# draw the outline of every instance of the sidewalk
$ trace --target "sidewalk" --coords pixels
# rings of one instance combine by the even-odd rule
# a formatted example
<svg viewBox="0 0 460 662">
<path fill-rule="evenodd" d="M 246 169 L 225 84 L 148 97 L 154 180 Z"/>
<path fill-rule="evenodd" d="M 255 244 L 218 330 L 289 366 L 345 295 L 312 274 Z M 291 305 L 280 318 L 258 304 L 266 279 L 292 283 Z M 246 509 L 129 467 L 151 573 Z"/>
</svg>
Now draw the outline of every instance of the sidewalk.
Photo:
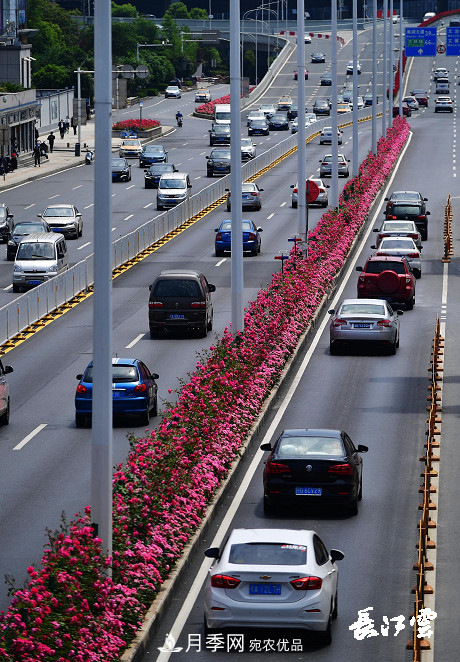
<svg viewBox="0 0 460 662">
<path fill-rule="evenodd" d="M 53 131 L 56 138 L 54 144 L 53 153 L 48 152 L 48 159 L 42 157 L 40 166 L 35 168 L 33 164 L 21 167 L 10 173 L 0 176 L 0 191 L 52 174 L 83 164 L 85 158 L 86 146 L 94 151 L 94 142 L 95 122 L 94 118 L 81 127 L 81 138 L 80 157 L 75 157 L 75 145 L 78 141 L 78 132 L 74 137 L 72 127 L 62 140 L 57 129 Z M 112 150 L 117 150 L 120 143 L 120 137 L 112 138 Z M 49 145 L 46 139 L 49 134 L 49 130 L 39 136 L 40 143 L 44 141 Z M 164 135 L 170 131 L 171 127 L 164 126 L 161 133 Z M 149 140 L 141 138 L 141 144 Z"/>
</svg>

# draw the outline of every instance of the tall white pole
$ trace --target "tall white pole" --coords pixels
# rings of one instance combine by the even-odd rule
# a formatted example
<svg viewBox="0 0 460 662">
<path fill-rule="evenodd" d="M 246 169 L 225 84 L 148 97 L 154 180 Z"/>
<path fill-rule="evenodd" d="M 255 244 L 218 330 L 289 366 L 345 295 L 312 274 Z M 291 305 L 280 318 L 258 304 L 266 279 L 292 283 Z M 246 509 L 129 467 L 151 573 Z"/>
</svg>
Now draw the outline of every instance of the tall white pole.
<svg viewBox="0 0 460 662">
<path fill-rule="evenodd" d="M 78 127 L 78 142 L 81 148 L 81 71 L 79 66 L 77 69 L 77 84 L 78 106 L 77 115 Z"/>
<path fill-rule="evenodd" d="M 331 151 L 332 155 L 331 174 L 331 204 L 333 208 L 338 207 L 338 148 L 337 133 L 338 129 L 337 110 L 337 17 L 337 0 L 331 0 L 331 72 L 333 84 L 332 105 L 331 109 L 332 119 L 332 136 Z"/>
<path fill-rule="evenodd" d="M 297 65 L 298 79 L 297 83 L 298 113 L 298 130 L 297 134 L 298 140 L 297 164 L 298 178 L 298 234 L 304 239 L 305 251 L 307 251 L 306 206 L 308 203 L 306 199 L 306 139 L 305 116 L 305 103 L 306 99 L 305 88 L 305 41 L 304 37 L 305 33 L 304 20 L 304 0 L 297 0 Z"/>
<path fill-rule="evenodd" d="M 372 151 L 374 155 L 377 153 L 377 77 L 377 0 L 373 0 L 373 63 L 372 86 Z"/>
<path fill-rule="evenodd" d="M 236 334 L 238 330 L 244 331 L 243 280 L 243 249 L 242 226 L 242 202 L 241 193 L 242 189 L 241 168 L 241 134 L 240 130 L 241 118 L 241 103 L 240 98 L 241 84 L 239 52 L 240 44 L 240 0 L 233 0 L 230 4 L 230 88 L 231 110 L 231 160 L 232 164 L 230 177 L 233 202 L 231 206 L 231 268 L 232 310 L 231 316 L 232 324 L 232 333 Z"/>
<path fill-rule="evenodd" d="M 357 26 L 357 0 L 352 0 L 353 22 L 353 143 L 352 166 L 352 177 L 357 176 L 359 168 L 358 145 L 358 110 L 357 106 L 358 100 L 358 82 L 357 63 L 358 59 Z"/>
<path fill-rule="evenodd" d="M 99 0 L 95 3 L 94 26 L 95 92 L 95 154 L 94 209 L 97 222 L 94 229 L 94 286 L 93 309 L 93 350 L 94 370 L 93 388 L 91 492 L 92 521 L 97 524 L 98 535 L 102 540 L 102 549 L 112 553 L 112 329 L 112 305 L 111 301 L 112 287 L 111 212 L 112 208 L 111 185 L 111 126 L 112 92 L 111 15 L 111 4 L 109 0 Z"/>
<path fill-rule="evenodd" d="M 383 99 L 382 122 L 382 137 L 386 136 L 387 117 L 386 117 L 388 105 L 387 102 L 388 60 L 387 34 L 388 16 L 388 0 L 384 0 L 383 7 L 383 82 Z"/>
<path fill-rule="evenodd" d="M 394 81 L 395 77 L 394 68 L 394 34 L 393 11 L 393 0 L 390 0 L 390 21 L 389 25 L 390 31 L 390 53 L 389 76 L 389 106 L 388 123 L 388 127 L 391 127 L 393 120 L 393 112 L 394 98 L 393 94 L 394 90 Z"/>
</svg>

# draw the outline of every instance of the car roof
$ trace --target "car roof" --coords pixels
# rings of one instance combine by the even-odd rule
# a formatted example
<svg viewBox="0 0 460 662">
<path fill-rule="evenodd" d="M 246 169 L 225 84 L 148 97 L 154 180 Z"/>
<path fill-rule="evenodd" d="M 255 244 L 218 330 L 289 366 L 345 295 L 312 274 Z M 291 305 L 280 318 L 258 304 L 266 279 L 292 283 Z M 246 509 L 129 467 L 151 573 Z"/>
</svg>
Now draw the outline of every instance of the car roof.
<svg viewBox="0 0 460 662">
<path fill-rule="evenodd" d="M 164 277 L 183 277 L 198 278 L 202 275 L 200 272 L 193 270 L 188 270 L 174 269 L 172 270 L 163 270 L 158 274 L 157 278 Z"/>
<path fill-rule="evenodd" d="M 43 241 L 52 242 L 57 242 L 61 238 L 65 238 L 61 233 L 49 232 L 42 232 L 40 233 L 32 233 L 27 236 L 21 243 L 43 242 Z"/>
<path fill-rule="evenodd" d="M 387 301 L 383 299 L 371 298 L 352 298 L 348 299 L 344 299 L 341 303 L 341 306 L 350 304 L 351 305 L 356 305 L 363 304 L 367 305 L 372 304 L 387 304 Z"/>
<path fill-rule="evenodd" d="M 313 536 L 315 532 L 311 530 L 293 529 L 279 529 L 275 528 L 271 529 L 266 528 L 260 529 L 251 528 L 249 529 L 242 528 L 238 529 L 233 529 L 227 542 L 232 544 L 252 542 L 269 542 L 278 543 L 276 542 L 290 543 L 298 545 L 300 540 L 300 544 L 311 543 Z"/>
<path fill-rule="evenodd" d="M 316 437 L 328 437 L 341 438 L 341 431 L 336 429 L 326 429 L 322 428 L 318 429 L 313 428 L 309 429 L 299 429 L 287 429 L 283 430 L 280 436 L 291 437 L 303 437 L 307 436 Z"/>
<path fill-rule="evenodd" d="M 401 262 L 405 262 L 405 258 L 401 256 L 377 256 L 373 255 L 368 258 L 367 262 L 372 261 L 387 261 L 392 262 L 396 261 Z"/>
<path fill-rule="evenodd" d="M 63 208 L 73 208 L 74 206 L 73 204 L 65 203 L 60 203 L 62 204 L 57 203 L 53 204 L 47 205 L 46 209 Z"/>
</svg>

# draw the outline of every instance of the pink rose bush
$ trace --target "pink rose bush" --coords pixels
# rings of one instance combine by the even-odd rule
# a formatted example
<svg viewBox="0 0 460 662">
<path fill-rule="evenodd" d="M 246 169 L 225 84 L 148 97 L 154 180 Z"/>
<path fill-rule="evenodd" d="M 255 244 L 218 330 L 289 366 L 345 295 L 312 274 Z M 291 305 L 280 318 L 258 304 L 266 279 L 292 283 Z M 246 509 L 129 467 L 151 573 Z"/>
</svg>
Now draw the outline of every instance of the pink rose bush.
<svg viewBox="0 0 460 662">
<path fill-rule="evenodd" d="M 117 122 L 112 125 L 112 130 L 148 130 L 160 126 L 161 124 L 160 120 L 144 119 L 130 119 Z"/>
<path fill-rule="evenodd" d="M 117 660 L 135 634 L 147 609 L 201 521 L 217 487 L 228 473 L 256 419 L 265 400 L 279 380 L 287 361 L 291 357 L 323 298 L 341 269 L 356 236 L 366 219 L 371 205 L 391 170 L 408 136 L 409 126 L 404 118 L 396 118 L 386 137 L 379 140 L 377 155 L 369 154 L 360 167 L 358 176 L 347 183 L 340 198 L 338 209 L 326 211 L 312 233 L 308 259 L 291 252 L 282 272 L 275 273 L 269 285 L 260 291 L 246 311 L 244 331 L 233 336 L 228 328 L 211 348 L 200 356 L 195 371 L 181 382 L 176 402 L 168 405 L 158 428 L 140 439 L 131 438 L 127 461 L 115 469 L 113 483 L 113 558 L 105 557 L 90 522 L 90 509 L 54 534 L 49 534 L 50 544 L 43 557 L 40 569 L 28 568 L 30 579 L 26 587 L 15 591 L 8 613 L 0 615 L 0 660 L 28 662 L 76 662 Z M 114 573 L 111 579 L 105 573 L 110 564 Z"/>
</svg>

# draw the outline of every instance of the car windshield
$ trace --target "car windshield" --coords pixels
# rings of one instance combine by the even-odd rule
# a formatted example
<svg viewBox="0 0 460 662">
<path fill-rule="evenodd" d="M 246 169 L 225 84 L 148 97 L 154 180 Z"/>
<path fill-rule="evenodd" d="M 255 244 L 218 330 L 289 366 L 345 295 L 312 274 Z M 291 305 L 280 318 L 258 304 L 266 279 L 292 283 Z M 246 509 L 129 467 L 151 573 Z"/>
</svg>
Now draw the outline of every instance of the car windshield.
<svg viewBox="0 0 460 662">
<path fill-rule="evenodd" d="M 49 217 L 73 217 L 74 215 L 73 209 L 68 207 L 55 207 L 51 208 L 47 208 L 42 216 Z"/>
<path fill-rule="evenodd" d="M 230 157 L 230 152 L 226 150 L 213 150 L 211 153 L 210 157 L 213 159 L 229 159 L 230 161 L 231 155 Z"/>
<path fill-rule="evenodd" d="M 210 130 L 214 133 L 230 134 L 230 130 L 231 131 L 229 126 L 221 125 L 216 125 Z"/>
<path fill-rule="evenodd" d="M 232 544 L 229 556 L 229 563 L 244 565 L 262 565 L 266 566 L 279 565 L 305 565 L 307 560 L 307 550 L 306 546 L 294 544 L 280 543 L 267 543 L 258 542 L 254 543 L 246 543 Z"/>
<path fill-rule="evenodd" d="M 421 214 L 421 210 L 419 205 L 412 205 L 394 204 L 392 207 L 392 211 L 393 215 L 407 216 L 410 215 L 417 216 Z"/>
<path fill-rule="evenodd" d="M 385 316 L 385 308 L 383 305 L 375 304 L 360 304 L 353 303 L 355 304 L 343 304 L 339 312 L 339 316 L 352 315 L 374 315 Z"/>
<path fill-rule="evenodd" d="M 20 242 L 16 258 L 18 260 L 43 260 L 54 259 L 55 256 L 54 251 L 54 243 L 48 242 Z"/>
<path fill-rule="evenodd" d="M 191 297 L 195 298 L 201 296 L 198 281 L 188 279 L 164 279 L 157 282 L 154 289 L 153 295 L 157 297 Z"/>
<path fill-rule="evenodd" d="M 245 192 L 256 191 L 256 186 L 252 183 L 243 183 L 242 186 L 242 191 Z"/>
<path fill-rule="evenodd" d="M 241 138 L 241 145 L 244 146 L 252 146 L 252 142 L 250 138 Z"/>
<path fill-rule="evenodd" d="M 138 147 L 140 143 L 139 142 L 138 140 L 126 140 L 121 143 L 125 146 L 134 146 Z"/>
<path fill-rule="evenodd" d="M 46 232 L 42 224 L 38 223 L 34 224 L 30 223 L 31 224 L 17 224 L 14 228 L 12 234 L 15 236 L 23 236 L 34 233 L 41 232 Z"/>
<path fill-rule="evenodd" d="M 404 264 L 401 262 L 377 261 L 370 261 L 367 265 L 365 272 L 368 274 L 379 274 L 385 271 L 392 271 L 398 274 L 405 274 Z"/>
<path fill-rule="evenodd" d="M 112 383 L 135 382 L 139 382 L 139 375 L 136 367 L 131 365 L 122 365 L 118 364 L 116 365 L 112 365 Z M 86 370 L 82 381 L 89 383 L 93 383 L 93 366 L 91 365 Z"/>
<path fill-rule="evenodd" d="M 230 232 L 231 230 L 231 221 L 227 221 L 222 223 L 220 229 L 221 231 Z M 252 231 L 253 229 L 252 225 L 250 221 L 244 221 L 243 219 L 242 224 L 242 230 L 245 231 Z"/>
<path fill-rule="evenodd" d="M 163 189 L 176 189 L 183 188 L 184 186 L 184 180 L 182 179 L 178 179 L 174 178 L 168 179 L 169 178 L 163 176 L 160 181 L 160 187 Z"/>
<path fill-rule="evenodd" d="M 156 164 L 151 166 L 149 170 L 153 173 L 156 174 L 167 172 L 173 172 L 174 170 L 173 165 L 171 164 Z"/>
<path fill-rule="evenodd" d="M 163 147 L 161 146 L 150 145 L 146 145 L 143 149 L 144 152 L 157 153 L 164 153 L 165 151 Z"/>
<path fill-rule="evenodd" d="M 279 443 L 277 450 L 277 455 L 281 457 L 329 456 L 331 455 L 338 456 L 342 456 L 344 452 L 341 440 L 335 437 L 305 436 L 306 437 L 297 436 L 293 437 L 282 438 Z"/>
<path fill-rule="evenodd" d="M 252 124 L 252 127 L 266 127 L 267 125 L 267 123 L 263 120 L 254 120 Z"/>
<path fill-rule="evenodd" d="M 396 192 L 392 193 L 390 200 L 399 200 L 397 199 L 406 200 L 413 200 L 418 201 L 420 198 L 420 194 L 416 192 L 408 191 L 402 191 L 400 192 Z"/>
<path fill-rule="evenodd" d="M 125 166 L 126 163 L 124 159 L 120 158 L 113 158 L 112 161 L 112 167 L 121 167 Z"/>
</svg>

